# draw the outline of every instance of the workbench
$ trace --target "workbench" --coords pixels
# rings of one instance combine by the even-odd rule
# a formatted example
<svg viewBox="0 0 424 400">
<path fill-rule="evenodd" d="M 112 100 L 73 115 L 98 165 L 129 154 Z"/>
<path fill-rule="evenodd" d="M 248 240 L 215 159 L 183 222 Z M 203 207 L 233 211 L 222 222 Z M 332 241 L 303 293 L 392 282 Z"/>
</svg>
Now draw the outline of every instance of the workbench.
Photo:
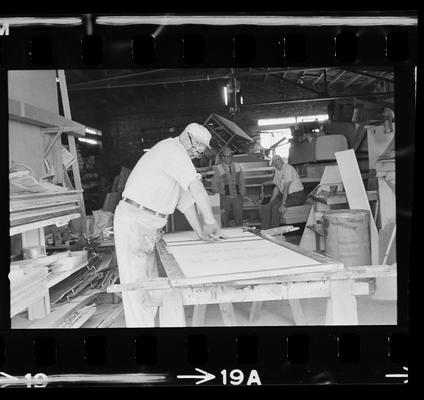
<svg viewBox="0 0 424 400">
<path fill-rule="evenodd" d="M 257 303 L 274 300 L 289 300 L 296 325 L 308 325 L 299 300 L 311 298 L 327 298 L 326 325 L 358 325 L 356 296 L 369 294 L 369 283 L 363 279 L 392 273 L 389 266 L 371 266 L 355 267 L 347 271 L 342 264 L 322 254 L 302 249 L 295 245 L 285 242 L 283 238 L 265 237 L 245 231 L 241 228 L 229 228 L 222 231 L 229 238 L 217 243 L 206 243 L 197 239 L 194 232 L 181 232 L 166 234 L 157 245 L 157 260 L 164 271 L 165 276 L 138 283 L 114 285 L 108 288 L 109 292 L 144 289 L 149 293 L 148 300 L 143 307 L 159 307 L 159 323 L 161 327 L 186 327 L 184 306 L 194 306 L 192 326 L 202 326 L 207 304 L 215 304 L 219 305 L 225 326 L 238 326 L 232 303 L 249 302 Z M 208 253 L 210 257 L 202 257 Z"/>
</svg>

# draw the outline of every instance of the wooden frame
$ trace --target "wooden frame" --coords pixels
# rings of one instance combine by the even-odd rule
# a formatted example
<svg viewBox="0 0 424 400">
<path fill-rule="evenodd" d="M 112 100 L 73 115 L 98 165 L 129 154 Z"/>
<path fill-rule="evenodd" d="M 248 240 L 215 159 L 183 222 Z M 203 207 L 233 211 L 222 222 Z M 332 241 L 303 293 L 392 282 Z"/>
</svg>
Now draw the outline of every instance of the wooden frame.
<svg viewBox="0 0 424 400">
<path fill-rule="evenodd" d="M 347 324 L 356 325 L 358 321 L 356 306 L 356 295 L 364 295 L 369 293 L 368 284 L 363 282 L 351 282 L 350 277 L 346 275 L 343 265 L 326 256 L 303 249 L 295 245 L 270 237 L 261 237 L 265 239 L 317 261 L 316 265 L 301 267 L 296 267 L 296 274 L 292 274 L 294 269 L 287 268 L 249 272 L 241 272 L 222 275 L 215 275 L 196 277 L 186 277 L 174 257 L 168 250 L 165 243 L 162 239 L 157 246 L 158 257 L 168 277 L 168 283 L 162 281 L 157 283 L 156 289 L 150 286 L 151 292 L 149 306 L 167 310 L 170 306 L 166 303 L 172 298 L 174 302 L 171 312 L 160 313 L 160 326 L 183 326 L 181 315 L 184 311 L 184 306 L 194 305 L 193 326 L 201 325 L 204 318 L 207 304 L 219 304 L 225 326 L 237 325 L 232 302 L 251 302 L 258 303 L 258 307 L 262 301 L 281 300 L 288 300 L 293 312 L 295 324 L 307 324 L 299 299 L 325 297 L 328 301 L 326 320 L 328 324 Z M 178 291 L 178 303 L 170 294 L 173 290 Z M 169 288 L 165 289 L 169 295 L 163 296 L 164 284 L 169 284 Z M 325 267 L 325 271 L 314 272 L 317 266 Z M 348 281 L 349 289 L 346 293 L 346 285 Z M 340 279 L 331 279 L 338 276 Z M 177 321 L 175 315 L 179 316 Z"/>
</svg>

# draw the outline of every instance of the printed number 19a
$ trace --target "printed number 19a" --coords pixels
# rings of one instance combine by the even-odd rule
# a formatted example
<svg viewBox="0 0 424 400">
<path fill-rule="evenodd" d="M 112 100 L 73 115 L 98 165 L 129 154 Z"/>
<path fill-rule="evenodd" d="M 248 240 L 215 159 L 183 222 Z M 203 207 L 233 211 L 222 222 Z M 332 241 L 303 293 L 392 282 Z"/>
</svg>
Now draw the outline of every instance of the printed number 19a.
<svg viewBox="0 0 424 400">
<path fill-rule="evenodd" d="M 229 377 L 229 384 L 234 385 L 241 385 L 245 378 L 243 371 L 235 369 L 228 372 L 225 368 L 221 372 L 223 384 L 227 386 Z M 258 372 L 255 370 L 251 370 L 247 380 L 246 385 L 250 385 L 254 384 L 261 385 L 261 383 Z"/>
</svg>

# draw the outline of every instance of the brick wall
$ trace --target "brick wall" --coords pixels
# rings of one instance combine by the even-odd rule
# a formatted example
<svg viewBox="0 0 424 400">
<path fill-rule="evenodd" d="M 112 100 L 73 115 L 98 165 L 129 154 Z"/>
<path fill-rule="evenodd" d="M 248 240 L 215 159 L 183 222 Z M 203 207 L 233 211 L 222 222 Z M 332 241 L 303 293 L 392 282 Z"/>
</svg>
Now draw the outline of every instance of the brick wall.
<svg viewBox="0 0 424 400">
<path fill-rule="evenodd" d="M 110 177 L 118 174 L 121 165 L 131 169 L 143 153 L 142 147 L 149 148 L 162 139 L 173 136 L 177 136 L 188 123 L 193 122 L 203 123 L 212 112 L 231 118 L 223 99 L 223 83 L 218 81 L 190 84 L 176 84 L 166 87 L 162 85 L 124 89 L 97 90 L 89 92 L 70 92 L 70 100 L 73 118 L 79 122 L 103 130 L 103 156 L 99 157 L 104 173 Z M 234 117 L 235 122 L 249 134 L 253 134 L 257 128 L 257 119 L 326 113 L 326 102 L 285 104 L 262 107 L 243 107 Z M 314 94 L 286 83 L 279 84 L 278 80 L 268 78 L 266 82 L 260 81 L 241 83 L 242 93 L 245 104 L 296 98 L 314 98 Z"/>
</svg>

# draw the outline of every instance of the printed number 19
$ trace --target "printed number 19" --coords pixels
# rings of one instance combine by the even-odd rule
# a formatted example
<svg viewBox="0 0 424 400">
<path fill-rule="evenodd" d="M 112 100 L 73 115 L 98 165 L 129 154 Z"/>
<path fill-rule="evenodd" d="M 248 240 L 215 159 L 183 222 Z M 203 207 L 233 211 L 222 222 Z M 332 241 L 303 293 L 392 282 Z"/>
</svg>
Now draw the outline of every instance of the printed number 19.
<svg viewBox="0 0 424 400">
<path fill-rule="evenodd" d="M 229 371 L 230 384 L 233 385 L 239 385 L 243 383 L 244 379 L 244 374 L 241 370 L 237 369 L 236 369 Z M 256 384 L 261 386 L 261 382 L 257 371 L 252 369 L 247 380 L 246 385 Z M 220 372 L 223 378 L 223 383 L 225 386 L 228 382 L 227 381 L 227 371 L 228 370 L 224 369 Z"/>
</svg>

